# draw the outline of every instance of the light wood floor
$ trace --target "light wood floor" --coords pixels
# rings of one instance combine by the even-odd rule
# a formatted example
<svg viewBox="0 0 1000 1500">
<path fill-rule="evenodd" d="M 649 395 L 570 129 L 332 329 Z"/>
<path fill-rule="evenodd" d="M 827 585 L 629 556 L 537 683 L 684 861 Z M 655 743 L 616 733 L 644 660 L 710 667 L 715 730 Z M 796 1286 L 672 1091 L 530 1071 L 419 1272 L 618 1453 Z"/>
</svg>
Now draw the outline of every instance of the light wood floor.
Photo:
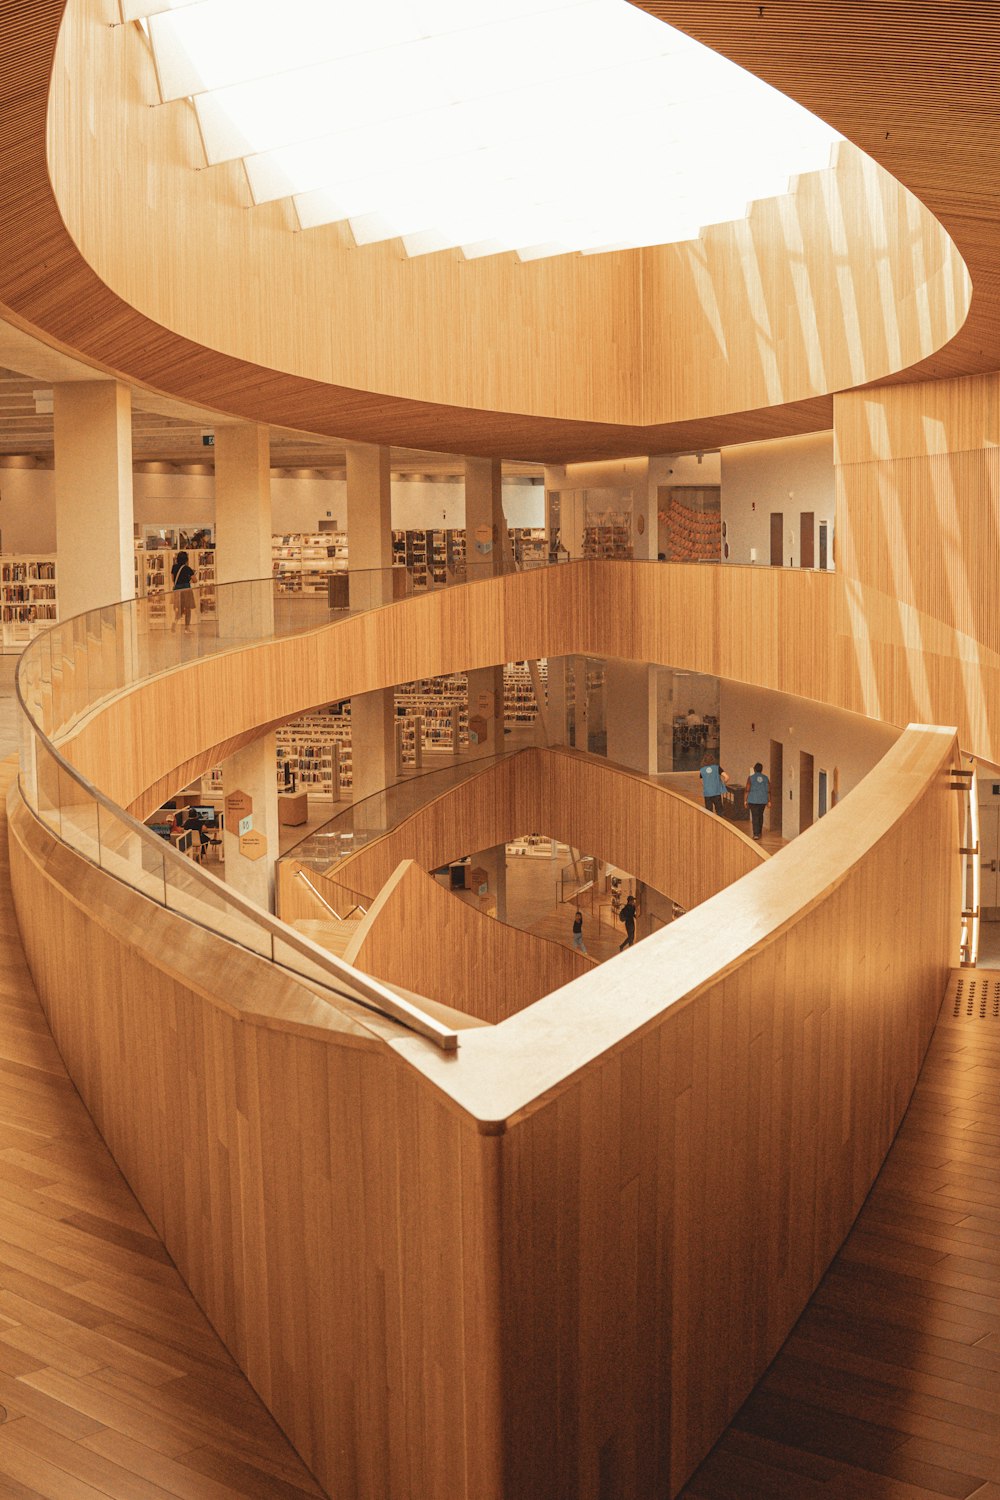
<svg viewBox="0 0 1000 1500">
<path fill-rule="evenodd" d="M 0 1412 L 0 1497 L 9 1500 L 295 1500 L 323 1495 L 202 1316 L 118 1171 L 66 1074 L 45 1022 L 24 960 L 10 900 L 5 800 L 12 769 L 9 761 L 0 766 Z"/>
<path fill-rule="evenodd" d="M 682 1500 L 917 1500 L 1000 1499 L 1000 972 L 962 971 L 953 978 L 913 1099 L 887 1161 L 847 1241 L 774 1364 L 684 1491 Z M 962 980 L 961 1017 L 954 1017 L 956 981 Z"/>
<path fill-rule="evenodd" d="M 185 1288 L 104 1147 L 62 1067 L 25 968 L 10 902 L 5 827 L 0 825 L 0 1408 L 0 1500 L 296 1500 L 321 1493 L 229 1358 Z M 1000 976 L 981 974 L 986 1018 L 954 1019 L 947 1002 L 901 1134 L 853 1232 L 776 1362 L 684 1492 L 684 1500 L 932 1500 L 940 1496 L 1000 1500 Z M 0 767 L 0 791 L 6 789 L 10 765 Z"/>
</svg>

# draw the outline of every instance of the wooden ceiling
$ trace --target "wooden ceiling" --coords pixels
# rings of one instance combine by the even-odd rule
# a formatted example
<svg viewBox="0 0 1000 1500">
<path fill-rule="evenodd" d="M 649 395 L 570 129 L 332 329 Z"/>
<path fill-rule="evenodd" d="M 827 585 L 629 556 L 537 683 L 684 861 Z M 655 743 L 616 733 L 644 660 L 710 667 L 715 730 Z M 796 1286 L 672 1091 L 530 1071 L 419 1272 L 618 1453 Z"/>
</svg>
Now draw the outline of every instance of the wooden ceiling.
<svg viewBox="0 0 1000 1500">
<path fill-rule="evenodd" d="M 551 462 L 705 448 L 829 426 L 831 397 L 697 421 L 640 428 L 468 410 L 326 385 L 237 360 L 184 339 L 133 310 L 95 276 L 66 232 L 45 170 L 46 99 L 56 37 L 66 0 L 0 0 L 0 305 L 12 322 L 92 365 L 146 387 L 244 418 L 343 439 L 401 444 L 411 449 L 490 454 Z M 646 9 L 737 61 L 820 114 L 897 176 L 938 216 L 955 240 L 969 267 L 975 288 L 972 310 L 963 330 L 947 347 L 909 373 L 909 378 L 963 374 L 1000 367 L 1000 288 L 992 254 L 998 215 L 998 101 L 991 62 L 1000 38 L 1000 5 L 992 3 L 824 4 L 647 0 Z"/>
</svg>

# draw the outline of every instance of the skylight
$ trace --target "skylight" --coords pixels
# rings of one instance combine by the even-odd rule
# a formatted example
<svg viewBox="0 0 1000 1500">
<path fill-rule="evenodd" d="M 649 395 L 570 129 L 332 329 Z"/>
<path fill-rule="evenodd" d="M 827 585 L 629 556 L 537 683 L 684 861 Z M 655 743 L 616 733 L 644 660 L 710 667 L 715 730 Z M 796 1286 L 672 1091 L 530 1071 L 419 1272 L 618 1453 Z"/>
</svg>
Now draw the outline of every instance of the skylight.
<svg viewBox="0 0 1000 1500">
<path fill-rule="evenodd" d="M 255 203 L 291 199 L 302 228 L 346 220 L 358 245 L 399 238 L 410 257 L 459 246 L 467 258 L 515 250 L 522 260 L 576 251 L 590 253 L 692 239 L 708 224 L 743 218 L 753 200 L 785 193 L 791 176 L 827 166 L 837 133 L 796 104 L 707 48 L 621 0 L 304 0 L 121 0 L 124 18 L 147 21 L 163 100 L 193 99 L 210 164 L 243 158 Z"/>
</svg>

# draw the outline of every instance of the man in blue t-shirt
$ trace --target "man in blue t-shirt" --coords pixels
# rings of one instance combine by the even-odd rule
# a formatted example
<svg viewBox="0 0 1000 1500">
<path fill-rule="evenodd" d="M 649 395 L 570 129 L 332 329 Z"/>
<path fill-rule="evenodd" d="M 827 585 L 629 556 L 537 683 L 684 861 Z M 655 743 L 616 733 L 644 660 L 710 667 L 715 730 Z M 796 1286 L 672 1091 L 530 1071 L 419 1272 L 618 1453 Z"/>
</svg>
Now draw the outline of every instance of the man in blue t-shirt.
<svg viewBox="0 0 1000 1500">
<path fill-rule="evenodd" d="M 762 764 L 757 761 L 746 783 L 745 794 L 751 817 L 753 839 L 760 842 L 762 834 L 764 811 L 770 804 L 770 788 L 769 779 L 762 771 Z"/>
<path fill-rule="evenodd" d="M 706 808 L 722 816 L 722 797 L 725 790 L 727 779 L 723 770 L 711 754 L 705 753 L 699 773 L 702 783 L 704 800 Z"/>
</svg>

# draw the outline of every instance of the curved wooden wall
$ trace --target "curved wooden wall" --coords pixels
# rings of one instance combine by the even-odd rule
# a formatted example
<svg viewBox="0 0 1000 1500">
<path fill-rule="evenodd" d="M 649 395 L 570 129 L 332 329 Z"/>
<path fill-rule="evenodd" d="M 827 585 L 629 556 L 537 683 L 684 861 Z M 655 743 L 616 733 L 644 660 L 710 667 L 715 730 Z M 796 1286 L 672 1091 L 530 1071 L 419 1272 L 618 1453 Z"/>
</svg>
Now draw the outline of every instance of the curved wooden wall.
<svg viewBox="0 0 1000 1500">
<path fill-rule="evenodd" d="M 533 832 L 541 832 L 624 869 L 689 910 L 768 859 L 766 853 L 734 825 L 649 779 L 595 756 L 564 748 L 522 750 L 430 801 L 380 839 L 370 843 L 335 867 L 328 884 L 346 885 L 375 896 L 405 858 L 428 870 Z M 284 916 L 284 900 L 294 859 L 279 863 L 280 909 Z M 325 893 L 325 877 L 311 873 L 309 878 Z"/>
<path fill-rule="evenodd" d="M 605 1500 L 609 1472 L 620 1494 L 651 1500 L 677 1490 L 773 1356 L 857 1212 L 904 1111 L 957 947 L 959 803 L 946 775 L 957 748 L 949 730 L 909 730 L 851 796 L 781 853 L 662 932 L 497 1026 L 468 1030 L 452 1058 L 389 1023 L 330 1009 L 258 964 L 147 902 L 57 843 L 23 808 L 12 808 L 14 892 L 27 955 L 58 1042 L 85 1101 L 182 1272 L 272 1410 L 331 1494 L 375 1500 L 526 1500 L 560 1486 L 579 1500 Z"/>
<path fill-rule="evenodd" d="M 344 954 L 346 960 L 367 973 L 463 1011 L 490 1024 L 499 1023 L 587 972 L 596 961 L 554 942 L 540 938 L 487 916 L 446 891 L 413 860 L 403 860 L 382 886 Z"/>
<path fill-rule="evenodd" d="M 456 672 L 509 661 L 578 653 L 660 663 L 796 694 L 898 725 L 927 720 L 957 725 L 964 750 L 1000 762 L 1000 656 L 928 613 L 902 608 L 893 597 L 843 575 L 748 567 L 578 562 L 411 599 L 304 634 L 213 657 L 154 679 L 105 705 L 65 741 L 65 751 L 79 769 L 119 804 L 143 817 L 236 744 L 311 707 L 425 675 Z M 85 665 L 65 657 L 46 722 L 62 723 L 61 691 Z"/>
<path fill-rule="evenodd" d="M 331 384 L 425 402 L 632 428 L 633 452 L 665 445 L 640 429 L 819 396 L 911 365 L 947 341 L 960 325 L 970 296 L 964 267 L 935 220 L 869 158 L 846 146 L 835 168 L 800 179 L 797 193 L 758 204 L 747 220 L 709 228 L 698 242 L 602 256 L 568 255 L 522 264 L 512 255 L 467 262 L 455 251 L 408 260 L 397 242 L 359 248 L 341 225 L 292 234 L 289 209 L 279 203 L 252 209 L 241 163 L 194 170 L 204 160 L 195 114 L 185 102 L 150 109 L 159 97 L 149 48 L 138 29 L 103 25 L 114 0 L 70 0 L 57 52 L 50 106 L 50 169 L 61 212 L 85 259 L 117 294 L 156 323 L 239 359 Z M 246 285 L 269 288 L 248 319 Z M 342 436 L 349 414 L 334 408 L 327 419 Z M 109 101 L 96 116 L 89 101 Z"/>
</svg>

